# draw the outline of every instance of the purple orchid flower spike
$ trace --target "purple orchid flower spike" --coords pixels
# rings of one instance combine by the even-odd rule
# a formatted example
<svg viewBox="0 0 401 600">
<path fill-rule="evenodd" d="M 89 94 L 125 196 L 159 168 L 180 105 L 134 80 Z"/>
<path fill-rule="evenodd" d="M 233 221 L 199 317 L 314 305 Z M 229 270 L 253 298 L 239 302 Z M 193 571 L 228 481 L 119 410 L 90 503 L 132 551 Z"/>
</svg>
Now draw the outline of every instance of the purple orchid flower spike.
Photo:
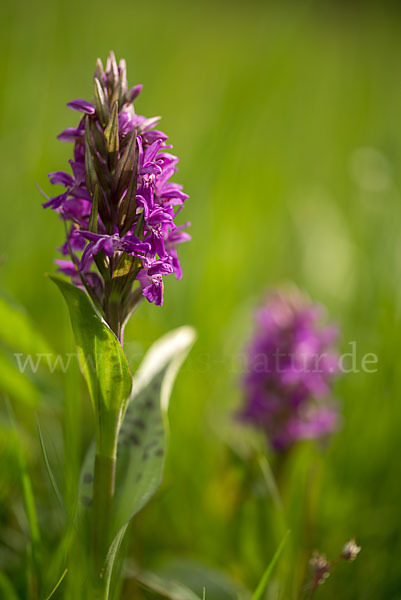
<svg viewBox="0 0 401 600">
<path fill-rule="evenodd" d="M 323 307 L 309 303 L 298 290 L 293 289 L 290 293 L 272 292 L 265 303 L 256 313 L 256 331 L 248 349 L 246 374 L 243 379 L 244 405 L 239 414 L 240 421 L 254 425 L 265 432 L 273 448 L 277 451 L 285 451 L 300 440 L 320 438 L 331 433 L 338 427 L 339 419 L 337 407 L 331 400 L 333 379 L 338 372 L 338 356 L 334 346 L 338 335 L 336 327 L 322 325 Z"/>
<path fill-rule="evenodd" d="M 67 128 L 58 136 L 59 140 L 74 143 L 73 158 L 69 161 L 72 172 L 58 171 L 49 174 L 50 184 L 63 186 L 65 190 L 48 199 L 42 206 L 55 210 L 66 223 L 67 240 L 60 250 L 69 260 L 57 261 L 58 267 L 77 286 L 84 286 L 99 310 L 121 340 L 124 323 L 142 297 L 157 305 L 163 305 L 163 277 L 173 273 L 179 278 L 182 274 L 177 251 L 178 244 L 190 239 L 189 234 L 183 231 L 184 225 L 177 226 L 176 219 L 188 197 L 179 185 L 170 181 L 177 169 L 178 158 L 168 152 L 167 135 L 155 129 L 160 117 L 148 119 L 135 113 L 132 104 L 142 90 L 141 84 L 128 89 L 125 62 L 116 63 L 114 54 L 110 53 L 105 70 L 99 59 L 94 79 L 94 101 L 78 99 L 68 103 L 68 107 L 82 114 L 77 127 Z"/>
</svg>

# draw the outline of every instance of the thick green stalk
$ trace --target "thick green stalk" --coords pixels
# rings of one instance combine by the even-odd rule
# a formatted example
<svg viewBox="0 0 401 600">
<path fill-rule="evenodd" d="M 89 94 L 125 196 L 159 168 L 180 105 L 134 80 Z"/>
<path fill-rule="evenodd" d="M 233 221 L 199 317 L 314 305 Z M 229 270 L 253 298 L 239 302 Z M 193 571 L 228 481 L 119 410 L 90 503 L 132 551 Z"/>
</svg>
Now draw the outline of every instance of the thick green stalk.
<svg viewBox="0 0 401 600">
<path fill-rule="evenodd" d="M 97 439 L 94 475 L 93 494 L 93 557 L 94 561 L 96 598 L 107 599 L 107 592 L 103 578 L 103 569 L 108 550 L 111 543 L 114 493 L 118 435 L 120 420 L 120 411 L 114 411 L 107 414 L 105 420 L 99 424 L 99 429 Z"/>
<path fill-rule="evenodd" d="M 108 324 L 121 343 L 121 326 L 120 309 L 120 305 L 119 301 L 113 301 L 109 300 L 108 304 L 105 317 Z"/>
<path fill-rule="evenodd" d="M 112 513 L 114 490 L 115 471 L 116 459 L 108 456 L 96 455 L 95 461 L 94 482 L 94 533 L 94 549 L 96 562 L 103 561 L 107 552 L 107 546 L 109 538 L 110 522 L 110 517 Z"/>
</svg>

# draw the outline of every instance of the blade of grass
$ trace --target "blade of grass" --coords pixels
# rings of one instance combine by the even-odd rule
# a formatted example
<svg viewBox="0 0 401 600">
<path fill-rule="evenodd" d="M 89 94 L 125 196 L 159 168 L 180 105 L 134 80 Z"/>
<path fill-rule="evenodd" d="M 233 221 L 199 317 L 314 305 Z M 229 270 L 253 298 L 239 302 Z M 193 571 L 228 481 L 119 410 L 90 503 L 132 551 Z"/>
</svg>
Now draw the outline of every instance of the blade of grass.
<svg viewBox="0 0 401 600">
<path fill-rule="evenodd" d="M 50 600 L 58 588 L 61 584 L 63 580 L 67 573 L 68 569 L 65 569 L 55 586 L 51 592 L 46 598 L 46 600 Z"/>
<path fill-rule="evenodd" d="M 103 576 L 105 581 L 104 596 L 104 600 L 109 600 L 110 596 L 110 590 L 111 582 L 115 561 L 123 539 L 128 526 L 127 522 L 121 529 L 115 537 L 109 549 L 106 559 Z"/>
<path fill-rule="evenodd" d="M 264 593 L 273 570 L 279 558 L 287 540 L 288 536 L 290 532 L 288 530 L 280 543 L 268 566 L 263 575 L 255 591 L 252 596 L 251 600 L 261 600 Z"/>
<path fill-rule="evenodd" d="M 48 473 L 51 482 L 55 493 L 63 511 L 66 513 L 65 507 L 61 493 L 58 487 L 53 473 L 50 465 L 43 437 L 40 426 L 39 420 L 36 414 L 36 422 L 39 439 L 43 456 Z"/>
<path fill-rule="evenodd" d="M 16 441 L 17 455 L 21 481 L 22 491 L 31 540 L 31 551 L 32 567 L 34 571 L 34 579 L 30 582 L 31 588 L 31 598 L 37 598 L 39 593 L 41 576 L 40 539 L 40 533 L 32 485 L 24 457 L 21 440 L 17 428 L 11 403 L 8 397 L 6 400 L 9 417 L 12 428 L 12 435 L 14 435 Z"/>
</svg>

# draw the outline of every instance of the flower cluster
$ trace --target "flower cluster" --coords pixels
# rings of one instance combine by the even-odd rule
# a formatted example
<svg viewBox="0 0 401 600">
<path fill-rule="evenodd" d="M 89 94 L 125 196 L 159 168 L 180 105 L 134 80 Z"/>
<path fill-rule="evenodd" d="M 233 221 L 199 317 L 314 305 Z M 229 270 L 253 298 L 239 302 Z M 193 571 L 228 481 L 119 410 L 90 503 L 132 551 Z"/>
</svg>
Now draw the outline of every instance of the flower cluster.
<svg viewBox="0 0 401 600">
<path fill-rule="evenodd" d="M 311 597 L 313 592 L 328 579 L 333 569 L 339 562 L 344 561 L 354 562 L 362 548 L 357 545 L 355 539 L 352 538 L 344 545 L 342 553 L 338 557 L 333 560 L 329 561 L 324 554 L 321 554 L 315 550 L 309 563 L 313 578 L 309 587 L 310 587 Z"/>
<path fill-rule="evenodd" d="M 142 296 L 160 306 L 163 301 L 163 276 L 172 273 L 181 278 L 181 270 L 177 252 L 177 245 L 190 239 L 183 226 L 177 226 L 174 221 L 188 196 L 182 191 L 182 186 L 169 181 L 177 169 L 178 159 L 168 151 L 167 136 L 155 128 L 159 117 L 147 119 L 134 113 L 133 102 L 141 92 L 141 85 L 128 89 L 125 60 L 121 60 L 117 66 L 114 54 L 110 53 L 105 70 L 99 59 L 94 77 L 94 102 L 75 100 L 66 105 L 83 115 L 77 127 L 64 130 L 57 138 L 62 141 L 74 143 L 74 156 L 70 163 L 72 174 L 62 171 L 49 173 L 50 183 L 66 188 L 63 192 L 51 198 L 43 205 L 57 211 L 66 224 L 67 239 L 61 250 L 66 259 L 56 261 L 60 271 L 71 277 L 73 283 L 85 288 L 110 325 L 117 333 Z"/>
<path fill-rule="evenodd" d="M 321 437 L 333 431 L 338 423 L 337 411 L 329 402 L 332 380 L 338 370 L 338 358 L 333 348 L 337 335 L 336 328 L 329 326 L 321 326 L 323 307 L 309 303 L 296 289 L 286 294 L 276 291 L 269 296 L 266 303 L 257 311 L 256 320 L 257 329 L 251 342 L 247 354 L 247 371 L 244 377 L 245 404 L 239 415 L 240 419 L 262 429 L 267 435 L 274 449 L 280 451 L 285 450 L 299 440 Z"/>
</svg>

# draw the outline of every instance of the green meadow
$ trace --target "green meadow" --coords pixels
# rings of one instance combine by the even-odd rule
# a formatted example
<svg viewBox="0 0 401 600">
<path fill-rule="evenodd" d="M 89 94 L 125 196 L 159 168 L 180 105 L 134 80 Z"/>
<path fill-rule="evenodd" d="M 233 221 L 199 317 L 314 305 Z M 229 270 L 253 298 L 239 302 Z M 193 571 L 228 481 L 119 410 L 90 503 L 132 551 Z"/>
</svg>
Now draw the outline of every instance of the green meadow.
<svg viewBox="0 0 401 600">
<path fill-rule="evenodd" d="M 0 260 L 1 295 L 14 310 L 0 309 L 0 571 L 0 597 L 25 599 L 30 537 L 21 472 L 29 473 L 45 570 L 63 534 L 63 519 L 42 454 L 36 423 L 38 417 L 52 470 L 66 506 L 73 505 L 82 459 L 93 435 L 93 418 L 87 391 L 74 356 L 66 369 L 53 362 L 57 354 L 65 361 L 75 350 L 68 314 L 60 294 L 45 274 L 55 272 L 54 260 L 64 239 L 63 222 L 43 207 L 36 184 L 50 194 L 47 172 L 67 169 L 72 145 L 56 141 L 57 134 L 77 124 L 77 114 L 65 107 L 74 98 L 92 99 L 92 76 L 98 55 L 104 60 L 111 48 L 127 61 L 129 83 L 145 85 L 134 109 L 147 116 L 162 115 L 161 125 L 180 160 L 176 179 L 190 196 L 180 222 L 190 221 L 192 241 L 179 247 L 184 279 L 166 278 L 164 306 L 158 307 L 143 302 L 125 330 L 125 348 L 133 371 L 152 342 L 175 326 L 192 325 L 199 336 L 176 381 L 169 410 L 170 436 L 164 482 L 155 497 L 135 518 L 127 534 L 128 573 L 141 572 L 142 584 L 128 577 L 122 598 L 157 598 L 143 584 L 156 573 L 167 585 L 172 600 L 188 600 L 170 582 L 179 582 L 208 600 L 228 600 L 255 588 L 287 530 L 291 530 L 268 584 L 266 600 L 299 600 L 308 577 L 308 560 L 315 549 L 334 559 L 352 536 L 363 549 L 354 564 L 341 563 L 315 595 L 323 600 L 397 600 L 401 598 L 401 364 L 401 20 L 397 6 L 374 3 L 286 2 L 135 2 L 22 1 L 5 3 L 0 10 L 0 170 L 2 201 Z M 346 359 L 347 371 L 335 383 L 334 396 L 341 406 L 342 426 L 325 444 L 301 443 L 282 465 L 254 433 L 239 427 L 234 415 L 241 402 L 242 354 L 253 328 L 253 312 L 269 288 L 291 282 L 327 308 L 328 319 L 340 328 L 340 352 L 355 354 Z M 16 356 L 43 355 L 36 372 L 19 370 Z M 68 573 L 53 598 L 75 597 Z M 280 472 L 280 502 L 272 489 L 271 470 Z M 368 373 L 361 363 L 367 353 L 378 357 Z M 10 423 L 10 404 L 18 435 Z M 56 583 L 60 572 L 48 577 Z"/>
</svg>

